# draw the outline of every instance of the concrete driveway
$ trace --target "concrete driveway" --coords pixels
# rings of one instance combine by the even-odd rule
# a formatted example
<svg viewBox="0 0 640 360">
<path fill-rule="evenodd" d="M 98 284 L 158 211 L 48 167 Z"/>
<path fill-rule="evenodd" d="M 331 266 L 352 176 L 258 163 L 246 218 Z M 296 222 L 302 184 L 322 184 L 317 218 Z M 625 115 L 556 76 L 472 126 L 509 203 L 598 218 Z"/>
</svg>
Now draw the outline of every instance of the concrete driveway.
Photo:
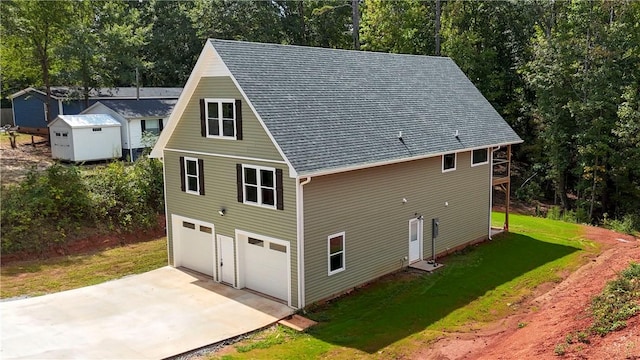
<svg viewBox="0 0 640 360">
<path fill-rule="evenodd" d="M 92 286 L 49 295 L 0 303 L 1 339 L 0 359 L 160 359 L 179 354 L 261 328 L 291 314 L 293 310 L 285 305 L 248 292 L 231 288 L 170 267 L 165 267 L 150 272 Z"/>
</svg>

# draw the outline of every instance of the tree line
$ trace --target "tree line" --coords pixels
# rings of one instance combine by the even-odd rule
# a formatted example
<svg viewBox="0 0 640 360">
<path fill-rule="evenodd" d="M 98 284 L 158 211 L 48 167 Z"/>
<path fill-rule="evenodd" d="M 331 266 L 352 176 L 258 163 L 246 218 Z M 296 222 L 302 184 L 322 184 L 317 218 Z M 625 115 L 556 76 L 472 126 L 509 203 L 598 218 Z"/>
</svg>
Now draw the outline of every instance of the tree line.
<svg viewBox="0 0 640 360">
<path fill-rule="evenodd" d="M 135 86 L 136 71 L 143 86 L 184 86 L 206 38 L 215 38 L 451 57 L 526 143 L 515 148 L 515 195 L 522 200 L 543 199 L 556 202 L 564 210 L 573 210 L 580 222 L 600 222 L 607 218 L 629 218 L 640 228 L 640 2 L 631 0 L 555 1 L 536 0 L 510 1 L 407 0 L 403 1 L 363 0 L 322 1 L 239 1 L 217 0 L 173 1 L 2 1 L 0 71 L 3 95 L 28 86 L 44 86 L 53 84 L 76 85 L 88 92 L 92 87 Z"/>
</svg>

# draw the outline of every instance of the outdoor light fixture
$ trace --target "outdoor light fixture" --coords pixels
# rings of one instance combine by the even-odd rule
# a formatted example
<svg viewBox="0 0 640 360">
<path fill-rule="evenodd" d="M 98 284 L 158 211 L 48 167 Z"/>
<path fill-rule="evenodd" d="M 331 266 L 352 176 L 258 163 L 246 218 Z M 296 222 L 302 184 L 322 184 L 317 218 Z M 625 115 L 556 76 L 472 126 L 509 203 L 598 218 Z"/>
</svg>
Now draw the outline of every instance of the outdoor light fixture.
<svg viewBox="0 0 640 360">
<path fill-rule="evenodd" d="M 226 214 L 226 210 L 227 209 L 223 208 L 219 210 L 218 213 L 220 216 L 224 216 Z"/>
</svg>

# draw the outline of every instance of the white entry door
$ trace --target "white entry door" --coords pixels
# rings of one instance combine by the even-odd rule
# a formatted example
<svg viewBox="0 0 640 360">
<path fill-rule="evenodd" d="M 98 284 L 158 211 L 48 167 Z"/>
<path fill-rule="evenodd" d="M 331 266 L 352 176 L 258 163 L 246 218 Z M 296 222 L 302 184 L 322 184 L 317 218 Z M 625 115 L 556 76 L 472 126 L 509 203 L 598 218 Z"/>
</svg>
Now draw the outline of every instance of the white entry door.
<svg viewBox="0 0 640 360">
<path fill-rule="evenodd" d="M 234 242 L 233 238 L 221 235 L 218 235 L 219 255 L 219 267 L 220 281 L 235 286 L 235 261 Z"/>
<path fill-rule="evenodd" d="M 422 234 L 422 220 L 417 218 L 409 220 L 409 263 L 412 263 L 421 260 Z"/>
</svg>

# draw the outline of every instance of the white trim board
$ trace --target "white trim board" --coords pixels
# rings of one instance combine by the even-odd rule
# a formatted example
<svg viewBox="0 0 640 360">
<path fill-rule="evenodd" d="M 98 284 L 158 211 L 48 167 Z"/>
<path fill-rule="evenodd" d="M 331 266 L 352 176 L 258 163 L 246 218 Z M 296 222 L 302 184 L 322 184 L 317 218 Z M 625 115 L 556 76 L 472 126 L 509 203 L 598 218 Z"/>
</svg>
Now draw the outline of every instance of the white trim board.
<svg viewBox="0 0 640 360">
<path fill-rule="evenodd" d="M 190 154 L 207 156 L 227 158 L 243 160 L 261 162 L 282 164 L 286 164 L 286 162 L 279 160 L 274 160 L 257 158 L 240 156 L 214 153 L 210 153 L 197 151 L 183 150 L 171 148 L 166 148 L 163 150 L 167 151 L 185 154 Z"/>
</svg>

